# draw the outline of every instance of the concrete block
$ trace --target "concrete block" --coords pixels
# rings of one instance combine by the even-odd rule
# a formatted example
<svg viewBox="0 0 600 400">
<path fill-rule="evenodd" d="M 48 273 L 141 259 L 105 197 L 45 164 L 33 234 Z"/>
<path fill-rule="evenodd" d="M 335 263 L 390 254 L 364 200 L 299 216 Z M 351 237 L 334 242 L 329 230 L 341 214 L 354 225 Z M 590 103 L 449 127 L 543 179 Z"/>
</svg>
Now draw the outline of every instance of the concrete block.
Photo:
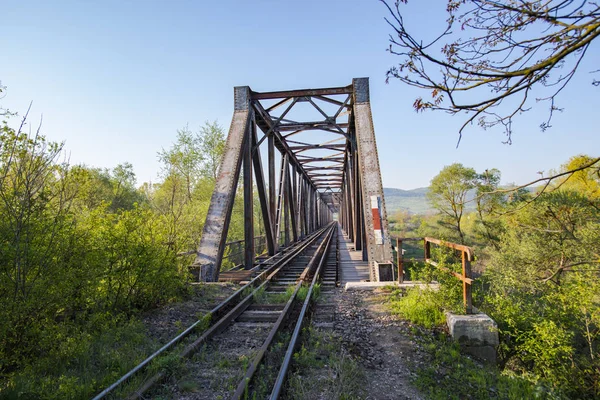
<svg viewBox="0 0 600 400">
<path fill-rule="evenodd" d="M 464 351 L 480 359 L 490 362 L 495 363 L 496 357 L 496 347 L 499 343 L 498 331 L 497 324 L 485 313 L 478 312 L 474 314 L 461 315 L 450 313 L 446 313 L 446 319 L 450 334 L 455 341 L 458 341 Z"/>
</svg>

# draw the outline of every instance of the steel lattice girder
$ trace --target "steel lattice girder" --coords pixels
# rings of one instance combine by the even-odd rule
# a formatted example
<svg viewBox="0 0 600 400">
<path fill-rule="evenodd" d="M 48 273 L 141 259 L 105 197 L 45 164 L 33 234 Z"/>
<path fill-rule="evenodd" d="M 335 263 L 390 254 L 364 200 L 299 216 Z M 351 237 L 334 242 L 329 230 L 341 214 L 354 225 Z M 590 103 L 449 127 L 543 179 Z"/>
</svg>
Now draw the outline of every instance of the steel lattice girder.
<svg viewBox="0 0 600 400">
<path fill-rule="evenodd" d="M 199 272 L 199 280 L 217 281 L 225 248 L 231 214 L 242 167 L 244 171 L 244 268 L 253 268 L 255 253 L 253 242 L 255 224 L 253 214 L 253 191 L 257 190 L 268 253 L 275 254 L 280 245 L 295 241 L 331 221 L 334 213 L 338 213 L 341 224 L 355 244 L 356 250 L 364 249 L 363 257 L 371 262 L 372 280 L 378 280 L 379 276 L 373 268 L 373 263 L 391 261 L 391 248 L 369 99 L 368 78 L 358 78 L 350 85 L 345 87 L 268 92 L 255 92 L 246 87 L 235 87 L 235 109 L 215 187 L 194 264 Z M 264 144 L 267 148 L 267 170 L 263 171 L 260 147 Z M 278 156 L 282 163 L 278 171 L 274 159 Z M 256 179 L 255 187 L 252 177 L 252 170 Z"/>
</svg>

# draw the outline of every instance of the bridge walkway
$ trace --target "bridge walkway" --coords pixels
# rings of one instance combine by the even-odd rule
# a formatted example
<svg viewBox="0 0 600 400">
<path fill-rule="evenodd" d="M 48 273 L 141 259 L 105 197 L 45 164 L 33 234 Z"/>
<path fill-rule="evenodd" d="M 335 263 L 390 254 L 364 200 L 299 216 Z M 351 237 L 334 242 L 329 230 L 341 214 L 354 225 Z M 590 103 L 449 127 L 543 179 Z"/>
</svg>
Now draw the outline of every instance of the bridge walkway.
<svg viewBox="0 0 600 400">
<path fill-rule="evenodd" d="M 362 260 L 362 251 L 355 251 L 353 242 L 349 240 L 347 236 L 342 229 L 338 229 L 339 241 L 340 263 L 340 280 L 342 288 L 348 282 L 359 282 L 368 281 L 370 278 L 368 262 Z"/>
</svg>

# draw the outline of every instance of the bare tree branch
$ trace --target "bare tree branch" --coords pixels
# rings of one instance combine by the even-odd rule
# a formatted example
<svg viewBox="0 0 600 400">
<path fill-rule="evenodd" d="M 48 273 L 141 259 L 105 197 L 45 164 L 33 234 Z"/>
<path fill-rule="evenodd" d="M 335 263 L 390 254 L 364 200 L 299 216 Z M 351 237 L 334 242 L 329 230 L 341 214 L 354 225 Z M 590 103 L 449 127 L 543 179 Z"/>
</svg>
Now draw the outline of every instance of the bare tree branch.
<svg viewBox="0 0 600 400">
<path fill-rule="evenodd" d="M 550 101 L 549 118 L 540 124 L 542 131 L 549 128 L 554 111 L 563 111 L 556 104 L 556 98 L 576 73 L 591 44 L 600 36 L 600 7 L 596 2 L 568 0 L 533 0 L 527 1 L 505 0 L 448 0 L 446 26 L 432 41 L 425 43 L 409 33 L 400 9 L 402 1 L 397 0 L 392 5 L 386 0 L 381 0 L 391 17 L 385 19 L 393 31 L 388 52 L 401 58 L 399 64 L 387 70 L 387 80 L 396 79 L 409 85 L 424 89 L 430 93 L 430 100 L 418 97 L 413 105 L 416 111 L 442 110 L 452 114 L 463 113 L 468 117 L 459 130 L 459 142 L 464 129 L 475 122 L 484 129 L 502 125 L 507 137 L 506 143 L 511 143 L 513 118 L 531 108 L 530 90 L 546 94 L 535 98 L 535 102 Z M 593 80 L 592 85 L 598 85 L 599 81 Z M 558 73 L 562 68 L 566 73 Z"/>
</svg>

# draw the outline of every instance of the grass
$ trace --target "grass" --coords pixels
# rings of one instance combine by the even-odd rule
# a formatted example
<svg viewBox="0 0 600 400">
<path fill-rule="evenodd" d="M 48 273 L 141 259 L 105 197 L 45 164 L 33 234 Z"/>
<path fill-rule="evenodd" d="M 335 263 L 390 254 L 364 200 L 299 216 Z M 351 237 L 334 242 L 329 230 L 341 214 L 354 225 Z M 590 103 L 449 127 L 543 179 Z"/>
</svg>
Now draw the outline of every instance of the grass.
<svg viewBox="0 0 600 400">
<path fill-rule="evenodd" d="M 304 301 L 308 295 L 309 287 L 308 285 L 303 285 L 300 289 L 296 298 L 300 301 Z M 321 292 L 320 283 L 316 283 L 313 289 L 311 296 L 311 301 L 318 301 Z"/>
<path fill-rule="evenodd" d="M 445 316 L 442 310 L 444 305 L 441 303 L 439 293 L 432 289 L 415 287 L 406 291 L 396 288 L 391 291 L 388 303 L 389 310 L 393 313 L 409 321 L 427 328 L 431 328 L 445 324 Z"/>
<path fill-rule="evenodd" d="M 270 394 L 276 379 L 282 361 L 285 355 L 291 335 L 287 332 L 278 332 L 270 346 L 268 351 L 265 355 L 263 360 L 256 372 L 250 384 L 251 387 L 247 387 L 247 393 L 246 398 L 251 399 L 265 399 Z"/>
<path fill-rule="evenodd" d="M 412 329 L 412 333 L 425 351 L 425 362 L 413 366 L 416 373 L 413 383 L 427 398 L 435 400 L 457 399 L 558 399 L 560 396 L 550 392 L 542 382 L 533 382 L 526 377 L 513 375 L 501 371 L 495 366 L 479 363 L 461 353 L 460 346 L 439 329 L 433 335 L 430 329 L 441 327 L 446 322 L 443 310 L 453 304 L 455 294 L 452 287 L 445 289 L 443 285 L 439 290 L 412 288 L 405 292 L 397 288 L 389 289 L 388 306 L 391 312 L 415 324 Z"/>
<path fill-rule="evenodd" d="M 424 366 L 417 368 L 413 384 L 431 400 L 464 399 L 484 400 L 489 399 L 555 399 L 560 397 L 550 392 L 540 383 L 533 383 L 524 378 L 503 373 L 494 366 L 481 364 L 460 353 L 460 346 L 443 335 L 435 336 L 428 335 L 418 337 L 428 358 Z"/>
<path fill-rule="evenodd" d="M 255 293 L 254 298 L 255 303 L 260 304 L 281 304 L 286 303 L 293 293 L 295 289 L 295 285 L 291 285 L 287 287 L 285 292 L 277 293 L 271 293 L 267 294 L 264 288 Z"/>
<path fill-rule="evenodd" d="M 52 332 L 55 344 L 30 363 L 27 367 L 17 371 L 0 375 L 0 399 L 80 399 L 91 398 L 137 365 L 162 345 L 149 336 L 143 323 L 137 319 L 106 313 L 101 315 L 95 315 L 87 327 L 64 324 Z M 176 355 L 183 345 L 195 339 L 210 326 L 211 315 L 198 313 L 198 317 L 201 321 L 192 334 L 172 351 L 158 357 L 140 374 L 130 379 L 126 384 L 119 387 L 111 398 L 122 398 L 133 391 L 146 379 L 161 370 L 169 374 L 179 370 L 182 362 Z M 202 285 L 189 295 L 206 297 L 207 302 L 219 294 L 219 287 Z M 179 322 L 178 331 L 184 330 L 185 326 Z"/>
<path fill-rule="evenodd" d="M 7 381 L 1 384 L 0 398 L 24 398 L 69 399 L 89 398 L 114 382 L 121 376 L 140 362 L 157 347 L 157 343 L 146 336 L 144 327 L 140 321 L 119 321 L 107 326 L 101 332 L 90 334 L 81 332 L 76 335 L 71 333 L 70 338 L 49 354 L 39 358 L 25 369 L 7 377 Z"/>
<path fill-rule="evenodd" d="M 364 373 L 356 361 L 343 351 L 340 339 L 332 334 L 310 327 L 303 330 L 304 342 L 298 351 L 294 354 L 292 371 L 289 372 L 288 385 L 285 398 L 290 399 L 341 399 L 348 400 L 365 398 L 364 387 L 365 377 Z"/>
</svg>

